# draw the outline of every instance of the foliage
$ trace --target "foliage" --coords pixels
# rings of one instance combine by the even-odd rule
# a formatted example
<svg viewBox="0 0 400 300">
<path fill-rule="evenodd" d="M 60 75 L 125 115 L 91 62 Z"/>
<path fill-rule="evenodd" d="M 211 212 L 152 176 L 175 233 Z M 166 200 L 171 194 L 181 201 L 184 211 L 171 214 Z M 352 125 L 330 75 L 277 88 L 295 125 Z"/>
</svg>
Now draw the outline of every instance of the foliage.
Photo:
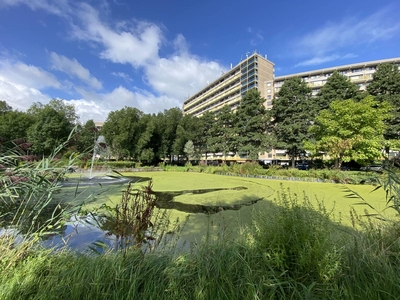
<svg viewBox="0 0 400 300">
<path fill-rule="evenodd" d="M 189 141 L 187 141 L 184 147 L 184 152 L 186 155 L 188 159 L 188 160 L 192 159 L 195 152 L 193 143 L 190 139 Z"/>
<path fill-rule="evenodd" d="M 266 110 L 264 105 L 265 99 L 261 97 L 261 95 L 259 91 L 255 89 L 250 89 L 243 98 L 236 112 L 235 119 L 235 136 L 237 147 L 239 153 L 245 153 L 247 157 L 253 160 L 257 160 L 259 152 L 264 152 L 269 148 L 268 137 L 266 133 L 268 116 L 267 118 Z"/>
<path fill-rule="evenodd" d="M 400 71 L 397 65 L 385 63 L 377 66 L 377 70 L 374 73 L 372 82 L 367 86 L 367 90 L 370 94 L 374 96 L 383 95 L 396 95 L 400 94 Z"/>
<path fill-rule="evenodd" d="M 396 299 L 400 291 L 398 283 L 399 271 L 399 244 L 389 228 L 372 224 L 360 232 L 343 227 L 329 220 L 331 213 L 322 203 L 317 207 L 311 205 L 309 200 L 282 188 L 278 201 L 281 206 L 271 206 L 269 210 L 257 215 L 251 227 L 241 229 L 242 238 L 234 239 L 222 234 L 217 240 L 207 239 L 188 252 L 158 252 L 143 256 L 140 251 L 128 251 L 125 256 L 115 253 L 87 256 L 64 251 L 58 253 L 21 248 L 6 248 L 0 239 L 0 265 L 0 298 L 5 299 L 137 299 L 344 299 Z"/>
<path fill-rule="evenodd" d="M 172 156 L 174 153 L 173 146 L 175 139 L 176 141 L 177 129 L 178 126 L 181 122 L 183 117 L 182 112 L 179 108 L 172 108 L 165 111 L 157 115 L 157 123 L 159 127 L 158 129 L 160 133 L 161 146 L 158 154 L 160 158 L 169 158 L 172 162 Z"/>
<path fill-rule="evenodd" d="M 34 103 L 27 111 L 30 116 L 35 119 L 34 124 L 29 128 L 28 135 L 28 140 L 33 143 L 32 150 L 36 153 L 47 155 L 49 155 L 56 146 L 66 141 L 77 120 L 74 106 L 65 104 L 62 100 L 52 99 L 48 104 L 44 105 L 40 103 Z"/>
<path fill-rule="evenodd" d="M 231 106 L 225 105 L 222 109 L 217 112 L 216 116 L 216 120 L 213 124 L 211 141 L 213 152 L 221 152 L 225 158 L 229 152 L 235 153 L 237 150 L 236 134 L 235 125 L 235 116 L 231 109 Z"/>
<path fill-rule="evenodd" d="M 308 130 L 314 120 L 313 112 L 315 105 L 311 97 L 311 88 L 308 87 L 307 84 L 298 77 L 294 77 L 285 81 L 277 95 L 273 100 L 273 107 L 270 111 L 271 124 L 269 130 L 274 136 L 276 140 L 275 148 L 280 149 L 286 149 L 288 154 L 292 160 L 292 167 L 294 167 L 295 159 L 304 153 L 303 141 L 309 139 L 309 134 Z"/>
<path fill-rule="evenodd" d="M 172 148 L 175 155 L 186 155 L 184 151 L 185 144 L 190 140 L 195 141 L 197 140 L 200 133 L 199 130 L 199 119 L 192 115 L 188 114 L 184 115 L 180 123 L 177 127 L 176 133 L 176 137 Z"/>
<path fill-rule="evenodd" d="M 168 228 L 169 224 L 168 218 L 165 212 L 156 208 L 157 199 L 152 188 L 153 182 L 150 180 L 147 185 L 140 188 L 134 188 L 132 182 L 128 184 L 122 195 L 121 203 L 116 204 L 115 209 L 112 209 L 112 215 L 108 216 L 105 223 L 101 228 L 109 230 L 109 234 L 114 234 L 118 240 L 118 248 L 125 256 L 127 252 L 133 249 L 139 249 L 143 254 L 154 251 L 160 244 L 163 240 L 165 232 Z"/>
<path fill-rule="evenodd" d="M 8 105 L 6 101 L 2 100 L 0 100 L 0 115 L 7 113 L 11 111 L 12 111 L 12 107 L 9 105 Z"/>
<path fill-rule="evenodd" d="M 215 126 L 216 122 L 216 118 L 212 112 L 206 111 L 199 119 L 199 133 L 198 140 L 195 142 L 197 146 L 199 153 L 204 153 L 206 157 L 208 153 L 215 150 L 214 140 L 215 141 L 214 137 L 216 128 Z"/>
<path fill-rule="evenodd" d="M 381 157 L 381 151 L 383 144 L 383 135 L 385 128 L 384 120 L 388 117 L 390 106 L 386 103 L 378 104 L 373 97 L 369 96 L 358 102 L 351 100 L 340 100 L 332 102 L 329 109 L 321 111 L 316 119 L 316 123 L 310 128 L 310 132 L 315 136 L 316 141 L 315 145 L 309 144 L 309 149 L 313 147 L 317 152 L 321 151 L 326 153 L 337 161 L 336 167 L 340 168 L 342 161 L 347 161 L 354 160 L 361 163 L 369 161 L 373 161 Z"/>
<path fill-rule="evenodd" d="M 340 72 L 334 71 L 332 75 L 328 78 L 326 82 L 319 91 L 315 100 L 317 103 L 317 109 L 316 113 L 318 114 L 320 110 L 328 109 L 332 101 L 339 100 L 353 99 L 357 96 L 359 92 L 359 88 L 356 84 L 351 82 L 349 78 L 344 75 L 338 74 Z"/>
<path fill-rule="evenodd" d="M 139 138 L 140 131 L 139 122 L 142 117 L 143 113 L 136 108 L 128 107 L 124 107 L 123 109 L 110 112 L 101 130 L 101 134 L 104 135 L 108 145 L 111 148 L 112 154 L 118 158 L 124 158 L 128 159 L 134 157 L 136 152 L 136 148 Z"/>
<path fill-rule="evenodd" d="M 373 80 L 367 87 L 368 92 L 372 95 L 375 96 L 378 101 L 383 102 L 385 101 L 390 103 L 392 107 L 391 117 L 386 120 L 387 127 L 384 136 L 386 140 L 385 147 L 387 158 L 389 153 L 390 149 L 399 149 L 400 129 L 400 72 L 397 65 L 387 64 L 382 64 L 378 66 L 376 71 L 373 75 Z"/>
<path fill-rule="evenodd" d="M 32 116 L 24 112 L 16 111 L 8 111 L 0 114 L 0 137 L 6 140 L 10 141 L 21 138 L 26 138 L 28 135 L 28 131 L 30 127 L 31 127 L 35 120 Z"/>
<path fill-rule="evenodd" d="M 74 158 L 71 157 L 67 163 L 56 160 L 55 157 L 64 149 L 68 141 L 58 146 L 49 156 L 37 162 L 27 162 L 23 160 L 24 154 L 18 152 L 15 148 L 11 149 L 3 149 L 0 158 L 0 164 L 7 166 L 9 171 L 0 173 L 0 227 L 15 228 L 18 232 L 26 234 L 27 239 L 33 236 L 43 236 L 51 234 L 61 229 L 63 225 L 65 214 L 79 210 L 80 205 L 74 206 L 68 206 L 61 200 L 55 200 L 55 195 L 60 191 L 60 182 L 63 181 L 70 168 L 74 163 Z"/>
</svg>

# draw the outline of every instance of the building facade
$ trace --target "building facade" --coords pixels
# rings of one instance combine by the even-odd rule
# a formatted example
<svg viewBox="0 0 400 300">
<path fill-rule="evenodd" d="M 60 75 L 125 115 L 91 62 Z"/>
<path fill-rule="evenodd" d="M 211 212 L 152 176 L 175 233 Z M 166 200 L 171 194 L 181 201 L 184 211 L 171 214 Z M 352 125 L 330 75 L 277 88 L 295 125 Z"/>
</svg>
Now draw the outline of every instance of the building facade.
<svg viewBox="0 0 400 300">
<path fill-rule="evenodd" d="M 223 106 L 228 105 L 234 110 L 238 107 L 242 98 L 249 89 L 256 88 L 266 100 L 264 105 L 268 109 L 272 109 L 272 100 L 275 94 L 278 93 L 285 80 L 294 77 L 301 77 L 312 90 L 313 95 L 317 94 L 322 86 L 326 83 L 327 79 L 336 71 L 344 75 L 359 86 L 360 90 L 365 90 L 373 75 L 378 65 L 385 63 L 392 63 L 400 65 L 400 57 L 391 59 L 378 60 L 367 62 L 346 65 L 293 74 L 275 77 L 274 74 L 274 64 L 266 58 L 257 53 L 253 53 L 207 86 L 186 100 L 183 105 L 183 113 L 197 116 L 201 116 L 206 111 L 218 112 Z"/>
<path fill-rule="evenodd" d="M 355 83 L 359 86 L 360 90 L 365 90 L 368 83 L 372 81 L 373 74 L 379 65 L 385 63 L 390 63 L 400 65 L 400 57 L 396 58 L 380 60 L 351 64 L 305 72 L 275 77 L 274 74 L 274 64 L 266 58 L 255 52 L 225 73 L 213 82 L 186 100 L 183 105 L 183 113 L 200 116 L 207 111 L 217 113 L 223 106 L 229 105 L 233 111 L 239 106 L 242 98 L 249 89 L 256 88 L 265 100 L 264 106 L 268 109 L 272 109 L 272 100 L 281 88 L 285 80 L 295 77 L 301 77 L 312 90 L 312 94 L 316 95 L 332 74 L 336 71 L 349 78 L 350 81 Z M 260 154 L 259 159 L 266 161 L 284 161 L 288 159 L 285 150 L 273 149 L 271 152 Z M 213 159 L 222 159 L 222 153 L 213 153 L 210 158 Z M 226 157 L 228 159 L 237 159 L 232 157 Z"/>
<path fill-rule="evenodd" d="M 216 80 L 189 98 L 184 102 L 183 109 L 183 114 L 192 114 L 196 116 L 200 116 L 207 111 L 218 112 L 223 106 L 228 105 L 234 110 L 239 106 L 242 98 L 249 89 L 257 88 L 261 93 L 262 97 L 267 98 L 267 96 L 265 86 L 268 82 L 271 87 L 274 76 L 274 64 L 265 58 L 255 52 L 253 55 L 249 56 L 239 64 L 229 70 Z M 269 89 L 272 91 L 272 87 Z"/>
</svg>

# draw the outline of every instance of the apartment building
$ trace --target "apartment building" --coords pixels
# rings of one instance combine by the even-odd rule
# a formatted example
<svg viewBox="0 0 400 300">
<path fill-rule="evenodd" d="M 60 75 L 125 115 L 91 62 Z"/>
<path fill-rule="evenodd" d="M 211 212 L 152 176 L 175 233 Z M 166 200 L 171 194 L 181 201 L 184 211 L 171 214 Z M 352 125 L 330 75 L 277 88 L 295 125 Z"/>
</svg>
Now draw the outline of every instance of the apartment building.
<svg viewBox="0 0 400 300">
<path fill-rule="evenodd" d="M 373 74 L 376 70 L 377 66 L 384 63 L 392 63 L 400 65 L 400 58 L 395 58 L 391 59 L 378 60 L 366 62 L 351 64 L 305 72 L 287 75 L 283 76 L 275 77 L 274 82 L 274 93 L 278 93 L 285 80 L 294 77 L 301 77 L 312 89 L 313 96 L 317 94 L 322 86 L 326 83 L 327 79 L 336 71 L 343 75 L 347 77 L 353 82 L 357 84 L 361 90 L 365 90 L 369 82 L 372 81 Z"/>
<path fill-rule="evenodd" d="M 223 106 L 228 105 L 234 110 L 239 106 L 242 98 L 249 89 L 256 88 L 266 100 L 264 104 L 267 109 L 272 109 L 272 100 L 275 94 L 278 93 L 285 80 L 294 77 L 301 77 L 312 90 L 313 95 L 316 95 L 334 71 L 346 76 L 353 82 L 357 84 L 361 90 L 365 90 L 373 75 L 379 65 L 385 63 L 392 63 L 400 66 L 400 57 L 396 58 L 357 63 L 293 74 L 275 77 L 274 74 L 274 64 L 266 58 L 255 52 L 242 61 L 219 78 L 186 100 L 183 105 L 183 113 L 197 116 L 201 116 L 206 111 L 218 112 Z M 259 159 L 266 161 L 279 161 L 283 162 L 288 160 L 285 150 L 273 149 L 268 153 L 260 153 Z M 220 153 L 210 154 L 210 159 L 222 159 L 222 154 Z M 234 157 L 227 157 L 228 161 L 230 159 L 238 160 Z"/>
<path fill-rule="evenodd" d="M 245 59 L 225 73 L 220 77 L 192 96 L 184 101 L 183 110 L 184 114 L 192 114 L 196 116 L 200 116 L 207 111 L 218 112 L 223 106 L 228 105 L 234 110 L 238 107 L 242 98 L 248 90 L 255 88 L 259 90 L 263 98 L 271 97 L 273 90 L 272 86 L 274 75 L 274 64 L 256 52 L 251 55 L 247 54 Z M 265 88 L 269 83 L 269 89 Z"/>
<path fill-rule="evenodd" d="M 237 108 L 242 98 L 250 88 L 257 88 L 266 100 L 264 105 L 268 109 L 272 109 L 272 100 L 275 94 L 278 93 L 285 80 L 294 77 L 301 77 L 312 89 L 313 96 L 317 94 L 322 86 L 326 83 L 327 79 L 336 71 L 346 76 L 360 87 L 360 90 L 364 90 L 370 81 L 378 65 L 385 63 L 394 63 L 400 65 L 400 57 L 396 58 L 357 63 L 293 74 L 275 77 L 274 74 L 274 64 L 266 58 L 255 52 L 251 56 L 247 55 L 245 59 L 231 69 L 213 82 L 186 100 L 183 105 L 183 113 L 197 116 L 201 116 L 204 112 L 209 111 L 216 112 L 224 106 L 229 105 L 233 110 Z"/>
</svg>

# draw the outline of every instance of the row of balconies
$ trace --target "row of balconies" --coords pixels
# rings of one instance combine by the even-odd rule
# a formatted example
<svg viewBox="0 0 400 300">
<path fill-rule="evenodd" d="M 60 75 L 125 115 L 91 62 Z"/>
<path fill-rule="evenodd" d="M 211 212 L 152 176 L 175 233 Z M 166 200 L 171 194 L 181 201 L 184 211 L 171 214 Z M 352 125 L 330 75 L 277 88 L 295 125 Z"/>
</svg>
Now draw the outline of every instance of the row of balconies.
<svg viewBox="0 0 400 300">
<path fill-rule="evenodd" d="M 233 73 L 225 78 L 222 78 L 217 82 L 210 85 L 196 95 L 193 96 L 184 102 L 185 105 L 187 105 L 193 101 L 197 98 L 208 93 L 209 93 L 209 91 L 220 85 L 224 82 L 229 82 L 232 77 L 236 77 L 239 73 L 240 75 L 240 71 L 239 69 L 234 73 Z M 228 80 L 228 81 L 225 80 L 229 79 Z"/>
<path fill-rule="evenodd" d="M 237 95 L 239 95 L 239 85 L 236 86 L 236 87 L 222 94 L 215 98 L 210 101 L 204 103 L 187 111 L 188 113 L 192 113 L 197 114 L 203 112 L 204 110 L 208 110 L 216 106 L 221 105 L 219 101 L 223 99 L 223 98 L 227 96 L 229 98 L 224 102 L 228 101 L 233 98 Z"/>
<path fill-rule="evenodd" d="M 189 110 L 194 107 L 213 98 L 220 93 L 235 87 L 239 82 L 238 77 L 234 77 L 227 81 L 217 89 L 211 90 L 203 95 L 199 97 L 196 99 L 194 99 L 190 105 L 186 105 L 186 106 L 185 110 Z"/>
</svg>

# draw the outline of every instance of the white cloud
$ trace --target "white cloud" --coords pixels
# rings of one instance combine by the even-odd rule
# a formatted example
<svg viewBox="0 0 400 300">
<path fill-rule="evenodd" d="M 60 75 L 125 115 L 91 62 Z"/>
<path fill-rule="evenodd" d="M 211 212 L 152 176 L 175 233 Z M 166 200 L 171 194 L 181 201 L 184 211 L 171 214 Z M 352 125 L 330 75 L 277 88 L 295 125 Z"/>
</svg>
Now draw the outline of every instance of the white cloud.
<svg viewBox="0 0 400 300">
<path fill-rule="evenodd" d="M 128 74 L 121 72 L 112 72 L 111 75 L 122 78 L 123 79 L 128 82 L 132 82 L 133 81 Z"/>
<path fill-rule="evenodd" d="M 0 99 L 5 101 L 15 109 L 24 110 L 31 106 L 32 102 L 38 102 L 47 103 L 51 98 L 41 91 L 46 88 L 60 88 L 61 85 L 55 76 L 50 73 L 35 66 L 25 64 L 21 62 L 13 62 L 6 59 L 0 60 Z"/>
<path fill-rule="evenodd" d="M 295 54 L 302 56 L 312 56 L 312 58 L 297 65 L 314 65 L 344 57 L 333 53 L 345 47 L 362 44 L 366 45 L 381 40 L 387 40 L 400 35 L 400 22 L 397 17 L 393 15 L 390 6 L 364 18 L 354 17 L 349 17 L 344 19 L 339 22 L 329 22 L 324 26 L 300 38 L 294 44 Z"/>
<path fill-rule="evenodd" d="M 119 110 L 126 106 L 135 107 L 142 111 L 149 113 L 156 113 L 165 109 L 178 106 L 180 105 L 176 99 L 165 96 L 157 96 L 149 92 L 140 90 L 133 92 L 121 86 L 108 93 L 98 93 L 86 91 L 82 89 L 78 91 L 83 95 L 83 99 L 71 100 L 67 102 L 75 105 L 77 114 L 80 115 L 81 120 L 84 121 L 91 119 L 98 121 L 103 121 L 106 119 L 109 112 Z"/>
<path fill-rule="evenodd" d="M 73 25 L 72 36 L 77 39 L 95 43 L 101 45 L 104 49 L 100 54 L 101 58 L 109 60 L 115 63 L 130 64 L 135 67 L 142 66 L 158 58 L 158 52 L 162 38 L 162 34 L 160 28 L 154 24 L 146 22 L 120 22 L 114 29 L 100 21 L 98 13 L 94 8 L 87 4 L 81 4 L 81 8 L 78 14 L 82 26 Z"/>
<path fill-rule="evenodd" d="M 264 41 L 264 38 L 261 31 L 256 29 L 255 31 L 252 27 L 248 27 L 246 30 L 251 37 L 250 40 L 250 45 L 253 46 L 257 46 Z"/>
<path fill-rule="evenodd" d="M 207 82 L 210 82 L 218 78 L 225 69 L 215 61 L 211 61 L 203 60 L 189 53 L 187 44 L 183 36 L 180 35 L 175 39 L 174 44 L 177 50 L 176 54 L 168 58 L 160 58 L 152 64 L 147 65 L 145 71 L 148 83 L 156 92 L 178 99 L 181 103 L 187 96 L 196 92 L 207 85 Z"/>
<path fill-rule="evenodd" d="M 189 46 L 182 35 L 178 35 L 172 43 L 165 42 L 161 27 L 153 23 L 132 20 L 112 21 L 108 23 L 101 18 L 99 12 L 87 3 L 69 4 L 67 0 L 63 0 L 59 6 L 57 1 L 25 0 L 6 0 L 8 5 L 26 4 L 33 10 L 42 9 L 52 14 L 61 15 L 61 7 L 65 5 L 69 6 L 63 11 L 70 27 L 70 36 L 75 40 L 84 41 L 93 47 L 93 51 L 97 51 L 100 58 L 115 63 L 128 64 L 135 68 L 137 73 L 142 72 L 142 77 L 149 86 L 149 91 L 136 89 L 132 91 L 120 86 L 114 88 L 111 92 L 101 93 L 93 91 L 88 91 L 82 87 L 75 85 L 75 90 L 81 95 L 81 99 L 75 99 L 68 101 L 76 105 L 78 114 L 84 119 L 104 120 L 109 111 L 121 109 L 126 105 L 136 107 L 145 112 L 156 112 L 176 106 L 180 107 L 187 96 L 196 92 L 221 75 L 225 68 L 217 62 L 197 57 L 189 52 Z M 85 68 L 76 60 L 51 52 L 50 56 L 52 68 L 66 73 L 99 90 L 102 88 L 100 81 L 93 76 L 89 70 Z M 38 78 L 34 77 L 21 78 L 20 82 L 15 75 L 12 81 L 14 85 L 20 83 L 27 89 L 34 88 L 41 96 L 37 99 L 47 99 L 40 89 L 47 87 L 54 87 L 59 88 L 60 84 L 54 76 L 38 68 L 32 66 L 31 73 L 37 69 L 43 79 L 41 86 L 35 79 L 30 84 L 27 78 Z M 162 44 L 174 46 L 174 53 L 160 58 L 159 50 Z M 108 72 L 128 81 L 132 80 L 126 73 L 118 72 Z"/>
<path fill-rule="evenodd" d="M 0 7 L 15 6 L 22 5 L 22 4 L 26 5 L 33 10 L 44 10 L 52 14 L 63 16 L 67 16 L 65 15 L 72 12 L 72 10 L 68 0 L 59 0 L 55 1 L 49 0 L 2 0 L 0 3 Z"/>
<path fill-rule="evenodd" d="M 96 89 L 101 89 L 102 87 L 101 82 L 91 75 L 88 69 L 84 68 L 76 59 L 70 59 L 62 55 L 59 55 L 51 51 L 50 56 L 51 65 L 52 69 L 61 71 L 67 74 L 72 77 L 76 77 L 80 79 L 87 84 Z"/>
<path fill-rule="evenodd" d="M 331 54 L 333 55 L 321 56 L 317 56 L 307 60 L 301 62 L 296 65 L 295 66 L 295 67 L 304 66 L 309 66 L 318 65 L 324 63 L 341 59 L 344 59 L 356 57 L 356 55 L 352 54 L 341 55 L 337 54 Z"/>
<path fill-rule="evenodd" d="M 4 61 L 0 61 L 0 80 L 17 84 L 38 89 L 40 89 L 48 87 L 59 88 L 60 84 L 56 77 L 52 74 L 42 69 L 32 65 L 28 65 L 21 62 L 16 62 L 14 63 L 6 60 Z"/>
<path fill-rule="evenodd" d="M 19 84 L 14 83 L 7 81 L 3 81 L 0 77 L 0 100 L 6 101 L 12 108 L 17 110 L 24 111 L 31 106 L 32 103 L 35 102 L 47 103 L 50 99 L 50 97 L 46 95 L 41 93 L 38 89 L 32 88 Z"/>
</svg>

